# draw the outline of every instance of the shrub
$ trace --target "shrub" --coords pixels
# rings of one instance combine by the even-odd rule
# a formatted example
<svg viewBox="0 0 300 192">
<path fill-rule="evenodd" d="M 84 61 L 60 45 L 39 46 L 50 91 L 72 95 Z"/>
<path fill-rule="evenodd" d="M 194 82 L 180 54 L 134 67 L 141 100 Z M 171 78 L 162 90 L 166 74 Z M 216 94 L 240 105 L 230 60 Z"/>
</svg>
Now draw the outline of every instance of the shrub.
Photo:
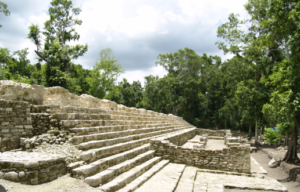
<svg viewBox="0 0 300 192">
<path fill-rule="evenodd" d="M 264 136 L 267 142 L 271 144 L 276 143 L 280 143 L 281 139 L 282 141 L 282 137 L 281 135 L 276 128 L 274 131 L 272 128 L 267 128 L 265 131 Z"/>
</svg>

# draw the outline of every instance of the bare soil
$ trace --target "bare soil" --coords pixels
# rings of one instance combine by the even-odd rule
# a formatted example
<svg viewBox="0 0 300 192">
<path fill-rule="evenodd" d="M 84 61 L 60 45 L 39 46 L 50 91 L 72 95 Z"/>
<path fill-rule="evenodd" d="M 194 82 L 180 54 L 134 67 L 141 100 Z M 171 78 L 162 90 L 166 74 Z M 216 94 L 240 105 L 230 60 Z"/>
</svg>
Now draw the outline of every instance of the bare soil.
<svg viewBox="0 0 300 192">
<path fill-rule="evenodd" d="M 69 176 L 70 175 L 65 175 L 55 180 L 50 182 L 37 185 L 26 185 L 9 181 L 0 179 L 0 185 L 2 185 L 7 191 L 8 192 L 95 192 L 99 192 L 99 189 L 91 187 L 83 182 L 83 180 L 76 179 Z"/>
<path fill-rule="evenodd" d="M 279 168 L 281 167 L 274 168 L 270 168 L 268 167 L 268 163 L 271 159 L 268 157 L 268 154 L 271 154 L 272 154 L 277 158 L 282 159 L 285 153 L 285 151 L 280 151 L 276 149 L 269 148 L 265 148 L 262 150 L 261 148 L 257 153 L 253 153 L 251 154 L 255 159 L 267 172 L 268 173 L 267 176 L 271 178 L 278 179 L 284 179 L 288 177 L 288 174 L 283 170 Z M 287 188 L 289 192 L 299 192 L 300 190 L 300 183 L 295 181 L 290 181 L 292 182 L 279 182 L 282 183 Z M 225 189 L 225 192 L 261 192 L 261 190 L 247 190 L 229 189 Z M 264 152 L 269 152 L 267 153 Z"/>
</svg>

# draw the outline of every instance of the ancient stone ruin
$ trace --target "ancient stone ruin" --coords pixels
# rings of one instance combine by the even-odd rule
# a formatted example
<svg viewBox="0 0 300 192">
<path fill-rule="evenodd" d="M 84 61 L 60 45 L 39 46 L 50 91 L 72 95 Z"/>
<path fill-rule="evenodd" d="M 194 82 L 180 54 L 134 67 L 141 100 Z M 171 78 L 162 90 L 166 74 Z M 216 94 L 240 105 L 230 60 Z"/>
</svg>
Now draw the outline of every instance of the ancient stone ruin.
<svg viewBox="0 0 300 192">
<path fill-rule="evenodd" d="M 0 81 L 0 179 L 4 179 L 31 185 L 52 181 L 63 175 L 68 174 L 75 178 L 82 179 L 92 187 L 98 187 L 103 191 L 133 191 L 137 189 L 153 176 L 167 166 L 176 166 L 170 163 L 180 164 L 180 169 L 184 170 L 185 166 L 190 166 L 205 170 L 216 170 L 238 174 L 246 176 L 251 174 L 250 157 L 250 146 L 240 144 L 236 138 L 232 138 L 230 131 L 223 130 L 215 131 L 196 128 L 177 116 L 164 114 L 144 109 L 131 108 L 103 99 L 98 99 L 88 95 L 77 96 L 60 87 L 45 88 L 37 85 L 30 85 L 8 81 Z"/>
</svg>

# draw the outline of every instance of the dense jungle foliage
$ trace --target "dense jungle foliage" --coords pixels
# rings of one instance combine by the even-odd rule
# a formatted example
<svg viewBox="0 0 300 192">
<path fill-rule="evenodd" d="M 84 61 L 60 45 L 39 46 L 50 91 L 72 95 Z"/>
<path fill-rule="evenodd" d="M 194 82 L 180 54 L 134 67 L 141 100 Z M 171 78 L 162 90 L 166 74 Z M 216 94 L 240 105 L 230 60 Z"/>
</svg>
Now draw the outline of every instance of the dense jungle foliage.
<svg viewBox="0 0 300 192">
<path fill-rule="evenodd" d="M 300 2 L 287 0 L 249 0 L 245 7 L 250 16 L 248 20 L 240 20 L 238 15 L 233 13 L 229 15 L 227 22 L 219 26 L 217 33 L 221 41 L 215 43 L 225 53 L 232 53 L 234 57 L 225 61 L 221 60 L 220 56 L 199 55 L 192 49 L 184 48 L 172 53 L 158 55 L 156 65 L 162 66 L 169 73 L 162 78 L 154 75 L 146 76 L 144 88 L 138 80 L 131 83 L 125 79 L 116 84 L 117 77 L 124 71 L 121 65 L 113 55 L 113 51 L 109 49 L 101 50 L 99 58 L 92 69 L 85 69 L 79 64 L 72 63 L 73 61 L 88 51 L 88 45 L 69 45 L 66 43 L 80 38 L 72 26 L 80 25 L 83 21 L 74 19 L 70 15 L 80 15 L 80 8 L 72 8 L 72 0 L 53 0 L 49 9 L 50 19 L 45 22 L 44 31 L 39 30 L 38 25 L 30 25 L 28 37 L 35 44 L 38 63 L 33 64 L 27 59 L 28 49 L 12 52 L 5 48 L 0 48 L 0 61 L 1 67 L 0 78 L 31 84 L 40 84 L 46 86 L 61 86 L 76 94 L 86 93 L 101 99 L 105 98 L 130 107 L 143 108 L 164 113 L 171 113 L 182 117 L 187 121 L 198 127 L 218 129 L 235 129 L 251 133 L 254 129 L 256 142 L 258 133 L 266 127 L 272 127 L 278 124 L 286 124 L 286 133 L 290 133 L 290 147 L 285 159 L 292 161 L 297 160 L 296 150 L 298 129 L 300 122 L 300 56 L 299 52 L 300 44 Z M 9 10 L 2 3 L 1 12 Z"/>
</svg>

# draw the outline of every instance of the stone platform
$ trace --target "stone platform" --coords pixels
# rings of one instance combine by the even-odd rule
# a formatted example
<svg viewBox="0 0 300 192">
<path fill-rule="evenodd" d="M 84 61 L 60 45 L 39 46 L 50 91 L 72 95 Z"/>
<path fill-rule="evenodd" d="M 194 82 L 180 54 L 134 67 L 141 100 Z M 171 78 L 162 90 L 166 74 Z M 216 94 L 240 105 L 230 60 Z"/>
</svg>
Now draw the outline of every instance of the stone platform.
<svg viewBox="0 0 300 192">
<path fill-rule="evenodd" d="M 223 192 L 227 188 L 256 190 L 271 191 L 287 191 L 287 189 L 280 183 L 277 180 L 266 177 L 260 178 L 250 174 L 238 173 L 219 171 L 207 170 L 181 164 L 176 164 L 170 163 L 163 168 L 160 172 L 155 175 L 135 191 L 138 192 L 151 192 L 153 191 L 166 192 Z M 121 190 L 118 192 L 129 192 L 129 190 Z"/>
<path fill-rule="evenodd" d="M 19 182 L 26 184 L 37 184 L 46 182 L 51 181 L 67 173 L 65 158 L 67 157 L 51 154 L 44 154 L 32 152 L 32 153 L 21 151 L 18 152 L 6 152 L 0 153 L 0 178 L 3 179 Z"/>
</svg>

